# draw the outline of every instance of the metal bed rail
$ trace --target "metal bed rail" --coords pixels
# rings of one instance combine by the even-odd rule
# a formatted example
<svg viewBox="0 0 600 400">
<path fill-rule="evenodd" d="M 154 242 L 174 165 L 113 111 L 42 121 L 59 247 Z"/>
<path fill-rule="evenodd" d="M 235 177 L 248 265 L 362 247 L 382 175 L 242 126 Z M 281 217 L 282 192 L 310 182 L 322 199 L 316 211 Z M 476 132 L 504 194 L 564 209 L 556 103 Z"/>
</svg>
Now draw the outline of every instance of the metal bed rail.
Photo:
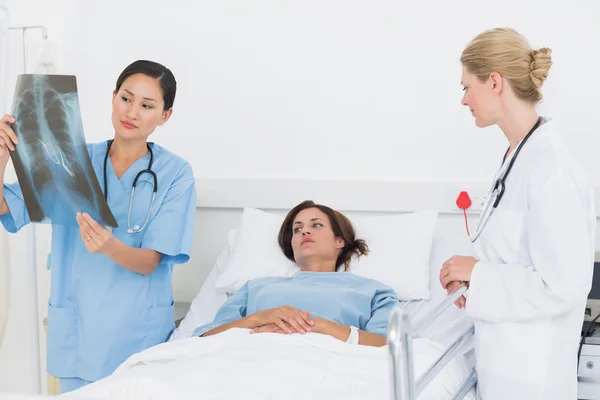
<svg viewBox="0 0 600 400">
<path fill-rule="evenodd" d="M 464 285 L 451 294 L 445 297 L 443 301 L 436 305 L 432 311 L 425 317 L 412 321 L 401 305 L 399 303 L 392 311 L 389 319 L 388 330 L 388 348 L 390 355 L 390 367 L 393 389 L 393 400 L 415 400 L 424 389 L 458 353 L 464 344 L 474 334 L 474 328 L 471 323 L 461 333 L 426 371 L 419 378 L 415 379 L 414 363 L 413 338 L 433 323 L 449 307 L 453 306 L 454 302 L 467 291 L 467 287 Z M 477 380 L 476 372 L 474 370 L 455 395 L 454 400 L 462 400 L 476 384 Z"/>
</svg>

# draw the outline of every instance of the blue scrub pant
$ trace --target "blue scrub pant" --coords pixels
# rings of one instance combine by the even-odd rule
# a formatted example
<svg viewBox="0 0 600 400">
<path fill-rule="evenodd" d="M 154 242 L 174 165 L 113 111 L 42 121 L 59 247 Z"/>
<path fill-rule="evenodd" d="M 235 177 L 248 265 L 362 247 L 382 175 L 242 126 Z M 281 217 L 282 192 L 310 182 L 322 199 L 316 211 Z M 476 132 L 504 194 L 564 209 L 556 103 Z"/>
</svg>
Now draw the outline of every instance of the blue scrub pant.
<svg viewBox="0 0 600 400">
<path fill-rule="evenodd" d="M 79 378 L 61 378 L 60 381 L 60 393 L 63 394 L 80 388 L 92 382 L 83 380 Z"/>
</svg>

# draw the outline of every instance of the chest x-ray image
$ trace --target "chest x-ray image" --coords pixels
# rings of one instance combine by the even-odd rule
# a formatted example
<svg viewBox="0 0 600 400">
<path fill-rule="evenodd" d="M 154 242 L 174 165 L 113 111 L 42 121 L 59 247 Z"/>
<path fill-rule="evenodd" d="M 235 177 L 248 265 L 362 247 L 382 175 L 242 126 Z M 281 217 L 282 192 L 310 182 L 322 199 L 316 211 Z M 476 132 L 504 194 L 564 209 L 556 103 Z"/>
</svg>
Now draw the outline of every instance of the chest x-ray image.
<svg viewBox="0 0 600 400">
<path fill-rule="evenodd" d="M 86 212 L 100 224 L 109 227 L 118 227 L 115 219 L 105 200 L 91 162 L 85 141 L 77 91 L 76 76 L 64 75 L 50 75 L 27 74 L 18 76 L 13 103 L 13 115 L 17 121 L 11 126 L 20 141 L 11 156 L 31 221 L 64 225 L 77 225 L 75 216 L 77 212 Z"/>
</svg>

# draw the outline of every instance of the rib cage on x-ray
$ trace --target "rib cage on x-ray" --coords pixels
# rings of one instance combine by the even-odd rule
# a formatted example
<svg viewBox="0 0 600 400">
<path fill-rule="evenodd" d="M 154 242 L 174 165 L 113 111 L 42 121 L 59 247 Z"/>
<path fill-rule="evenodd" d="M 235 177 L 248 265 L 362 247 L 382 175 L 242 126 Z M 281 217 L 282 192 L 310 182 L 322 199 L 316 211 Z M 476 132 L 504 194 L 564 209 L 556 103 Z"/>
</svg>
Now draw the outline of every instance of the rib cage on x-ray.
<svg viewBox="0 0 600 400">
<path fill-rule="evenodd" d="M 75 213 L 79 211 L 87 212 L 102 225 L 116 227 L 116 222 L 104 198 L 90 160 L 85 141 L 79 106 L 75 76 L 49 75 L 21 75 L 18 80 L 13 103 L 13 113 L 17 122 L 11 126 L 20 140 L 13 155 L 13 161 L 25 200 L 30 218 L 34 222 L 50 222 L 54 224 L 67 225 L 76 224 Z"/>
</svg>

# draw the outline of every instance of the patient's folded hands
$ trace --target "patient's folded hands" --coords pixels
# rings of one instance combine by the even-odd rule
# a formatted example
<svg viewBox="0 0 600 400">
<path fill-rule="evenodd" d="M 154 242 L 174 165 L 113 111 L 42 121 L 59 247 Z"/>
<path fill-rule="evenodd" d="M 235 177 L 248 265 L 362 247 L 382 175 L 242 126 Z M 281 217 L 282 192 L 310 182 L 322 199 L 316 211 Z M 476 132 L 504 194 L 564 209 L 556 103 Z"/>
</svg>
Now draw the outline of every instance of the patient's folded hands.
<svg viewBox="0 0 600 400">
<path fill-rule="evenodd" d="M 253 314 L 249 317 L 253 320 L 254 330 L 255 333 L 257 329 L 261 329 L 260 332 L 276 332 L 275 326 L 284 333 L 305 333 L 311 331 L 315 323 L 309 316 L 309 312 L 299 310 L 289 306 L 282 306 L 276 308 L 260 311 Z"/>
<path fill-rule="evenodd" d="M 257 327 L 251 330 L 250 333 L 277 333 L 282 334 L 301 333 L 301 334 L 310 332 L 331 335 L 341 340 L 345 340 L 348 337 L 350 328 L 332 321 L 325 319 L 316 317 L 311 319 L 313 325 L 303 331 L 297 331 L 285 322 L 283 322 L 287 329 L 285 330 L 275 323 L 271 323 Z"/>
</svg>

